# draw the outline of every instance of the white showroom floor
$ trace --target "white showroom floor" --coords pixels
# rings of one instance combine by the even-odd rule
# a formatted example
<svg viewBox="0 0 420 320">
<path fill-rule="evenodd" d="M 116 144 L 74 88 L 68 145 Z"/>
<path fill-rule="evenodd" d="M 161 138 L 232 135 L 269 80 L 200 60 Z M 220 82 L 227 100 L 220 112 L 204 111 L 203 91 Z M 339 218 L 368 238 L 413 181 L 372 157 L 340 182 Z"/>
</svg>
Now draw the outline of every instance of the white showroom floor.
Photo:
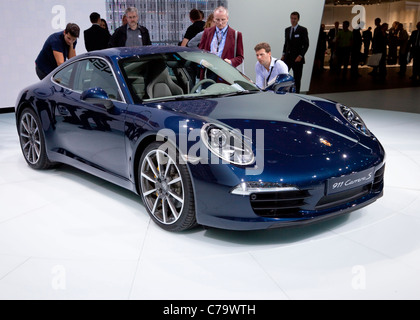
<svg viewBox="0 0 420 320">
<path fill-rule="evenodd" d="M 364 95 L 373 101 L 383 100 L 385 111 L 369 108 L 357 108 L 360 114 L 385 147 L 387 154 L 384 197 L 367 207 L 335 219 L 303 227 L 249 232 L 238 232 L 199 228 L 183 233 L 172 233 L 161 230 L 149 218 L 140 199 L 130 192 L 67 166 L 48 171 L 34 171 L 27 166 L 21 153 L 12 113 L 0 114 L 0 299 L 189 299 L 253 299 L 257 300 L 310 299 L 420 299 L 420 113 L 391 111 L 385 104 L 393 100 L 384 98 L 387 94 L 398 97 L 398 90 L 394 92 L 372 92 L 359 95 L 353 93 L 354 98 Z M 418 105 L 419 98 L 412 101 Z"/>
</svg>

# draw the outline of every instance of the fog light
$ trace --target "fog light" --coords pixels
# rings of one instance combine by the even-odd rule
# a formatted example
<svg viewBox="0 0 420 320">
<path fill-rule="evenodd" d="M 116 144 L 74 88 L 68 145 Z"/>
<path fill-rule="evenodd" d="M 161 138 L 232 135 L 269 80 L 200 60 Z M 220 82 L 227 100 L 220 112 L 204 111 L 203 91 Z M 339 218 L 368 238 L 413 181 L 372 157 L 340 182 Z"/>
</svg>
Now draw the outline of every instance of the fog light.
<svg viewBox="0 0 420 320">
<path fill-rule="evenodd" d="M 243 182 L 233 188 L 230 192 L 231 194 L 247 196 L 245 195 L 251 195 L 252 193 L 273 192 L 297 191 L 298 191 L 298 188 L 291 186 L 287 186 L 281 183 L 266 182 L 254 181 L 249 182 Z"/>
</svg>

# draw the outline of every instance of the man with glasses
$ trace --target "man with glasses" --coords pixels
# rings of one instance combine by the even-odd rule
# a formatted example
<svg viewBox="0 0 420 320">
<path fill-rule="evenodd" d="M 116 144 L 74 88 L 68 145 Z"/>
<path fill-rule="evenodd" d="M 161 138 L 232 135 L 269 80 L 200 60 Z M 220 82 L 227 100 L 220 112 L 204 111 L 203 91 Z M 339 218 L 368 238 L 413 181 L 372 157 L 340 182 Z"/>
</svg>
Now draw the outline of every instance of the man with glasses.
<svg viewBox="0 0 420 320">
<path fill-rule="evenodd" d="M 127 20 L 127 24 L 120 27 L 116 29 L 109 42 L 109 47 L 130 47 L 151 45 L 150 35 L 148 29 L 138 23 L 139 20 L 138 9 L 134 7 L 130 7 L 126 9 L 125 13 Z"/>
<path fill-rule="evenodd" d="M 239 66 L 243 62 L 244 58 L 243 54 L 244 52 L 243 48 L 242 33 L 235 30 L 228 25 L 228 18 L 229 14 L 227 9 L 223 7 L 218 7 L 213 11 L 215 26 L 205 29 L 199 46 L 200 49 L 207 50 L 223 59 L 228 63 L 235 67 Z"/>
</svg>

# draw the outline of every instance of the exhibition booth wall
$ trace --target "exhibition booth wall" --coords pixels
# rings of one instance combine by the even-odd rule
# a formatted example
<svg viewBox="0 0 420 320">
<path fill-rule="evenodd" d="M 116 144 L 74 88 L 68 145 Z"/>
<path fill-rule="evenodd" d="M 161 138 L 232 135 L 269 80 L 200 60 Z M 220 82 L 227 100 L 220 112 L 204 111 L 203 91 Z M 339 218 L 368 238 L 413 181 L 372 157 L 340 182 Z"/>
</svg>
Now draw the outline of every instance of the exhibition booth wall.
<svg viewBox="0 0 420 320">
<path fill-rule="evenodd" d="M 38 81 L 35 71 L 35 60 L 45 41 L 50 34 L 64 29 L 68 21 L 79 25 L 81 32 L 76 49 L 77 54 L 86 52 L 84 42 L 83 31 L 91 26 L 89 19 L 89 14 L 95 11 L 106 17 L 106 0 L 100 0 L 85 1 L 79 0 L 46 0 L 42 1 L 34 0 L 0 1 L 0 11 L 2 15 L 0 22 L 0 39 L 2 46 L 0 53 L 0 61 L 1 75 L 0 84 L 2 96 L 0 108 L 7 108 L 14 107 L 18 94 L 24 87 Z M 306 63 L 303 74 L 301 91 L 308 91 L 309 87 L 317 39 L 324 8 L 324 0 L 308 0 L 296 2 L 281 0 L 264 0 L 263 5 L 252 0 L 227 0 L 230 15 L 228 24 L 243 33 L 245 57 L 244 67 L 245 73 L 255 80 L 255 65 L 256 61 L 254 47 L 259 42 L 268 42 L 272 47 L 272 55 L 277 58 L 281 57 L 284 40 L 284 29 L 290 25 L 290 12 L 297 11 L 301 14 L 300 24 L 308 28 L 310 45 L 306 58 Z"/>
<path fill-rule="evenodd" d="M 92 0 L 88 1 L 76 0 L 42 0 L 14 0 L 12 1 L 0 1 L 0 8 L 1 15 L 0 24 L 0 39 L 2 46 L 0 53 L 0 62 L 1 74 L 0 85 L 1 95 L 0 108 L 14 107 L 19 92 L 25 87 L 39 80 L 35 72 L 35 60 L 49 34 L 63 30 L 68 22 L 73 22 L 78 24 L 81 30 L 81 34 L 76 49 L 76 54 L 86 52 L 84 44 L 83 31 L 91 26 L 89 15 L 93 10 L 105 16 L 105 0 Z"/>
<path fill-rule="evenodd" d="M 410 33 L 416 29 L 416 24 L 420 19 L 420 0 L 413 0 L 409 1 L 401 1 L 375 4 L 363 6 L 365 10 L 365 26 L 361 29 L 366 29 L 369 27 L 375 28 L 374 20 L 379 17 L 383 23 L 387 22 L 391 28 L 393 22 L 397 21 L 403 24 L 405 29 Z M 343 5 L 326 4 L 325 7 L 322 22 L 326 25 L 326 29 L 333 28 L 335 21 L 339 21 L 341 26 L 343 21 L 350 20 L 349 17 L 353 18 L 357 15 L 350 13 L 355 6 Z"/>
</svg>

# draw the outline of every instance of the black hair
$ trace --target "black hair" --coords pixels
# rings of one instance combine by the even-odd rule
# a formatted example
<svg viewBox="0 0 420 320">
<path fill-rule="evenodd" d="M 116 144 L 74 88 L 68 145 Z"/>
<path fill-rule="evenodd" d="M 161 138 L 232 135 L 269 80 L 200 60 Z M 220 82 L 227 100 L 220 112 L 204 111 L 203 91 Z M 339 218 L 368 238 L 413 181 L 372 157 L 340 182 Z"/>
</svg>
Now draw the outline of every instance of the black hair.
<svg viewBox="0 0 420 320">
<path fill-rule="evenodd" d="M 90 15 L 90 19 L 91 23 L 97 23 L 100 18 L 100 14 L 96 12 L 92 12 Z"/>
<path fill-rule="evenodd" d="M 193 21 L 200 20 L 202 18 L 199 10 L 197 9 L 192 9 L 189 14 L 191 20 Z"/>
<path fill-rule="evenodd" d="M 291 13 L 291 15 L 295 15 L 299 18 L 297 19 L 300 20 L 300 16 L 299 12 L 295 11 Z"/>
<path fill-rule="evenodd" d="M 80 29 L 78 25 L 73 23 L 68 23 L 66 27 L 65 32 L 67 35 L 68 33 L 72 36 L 78 38 L 80 33 Z"/>
</svg>

